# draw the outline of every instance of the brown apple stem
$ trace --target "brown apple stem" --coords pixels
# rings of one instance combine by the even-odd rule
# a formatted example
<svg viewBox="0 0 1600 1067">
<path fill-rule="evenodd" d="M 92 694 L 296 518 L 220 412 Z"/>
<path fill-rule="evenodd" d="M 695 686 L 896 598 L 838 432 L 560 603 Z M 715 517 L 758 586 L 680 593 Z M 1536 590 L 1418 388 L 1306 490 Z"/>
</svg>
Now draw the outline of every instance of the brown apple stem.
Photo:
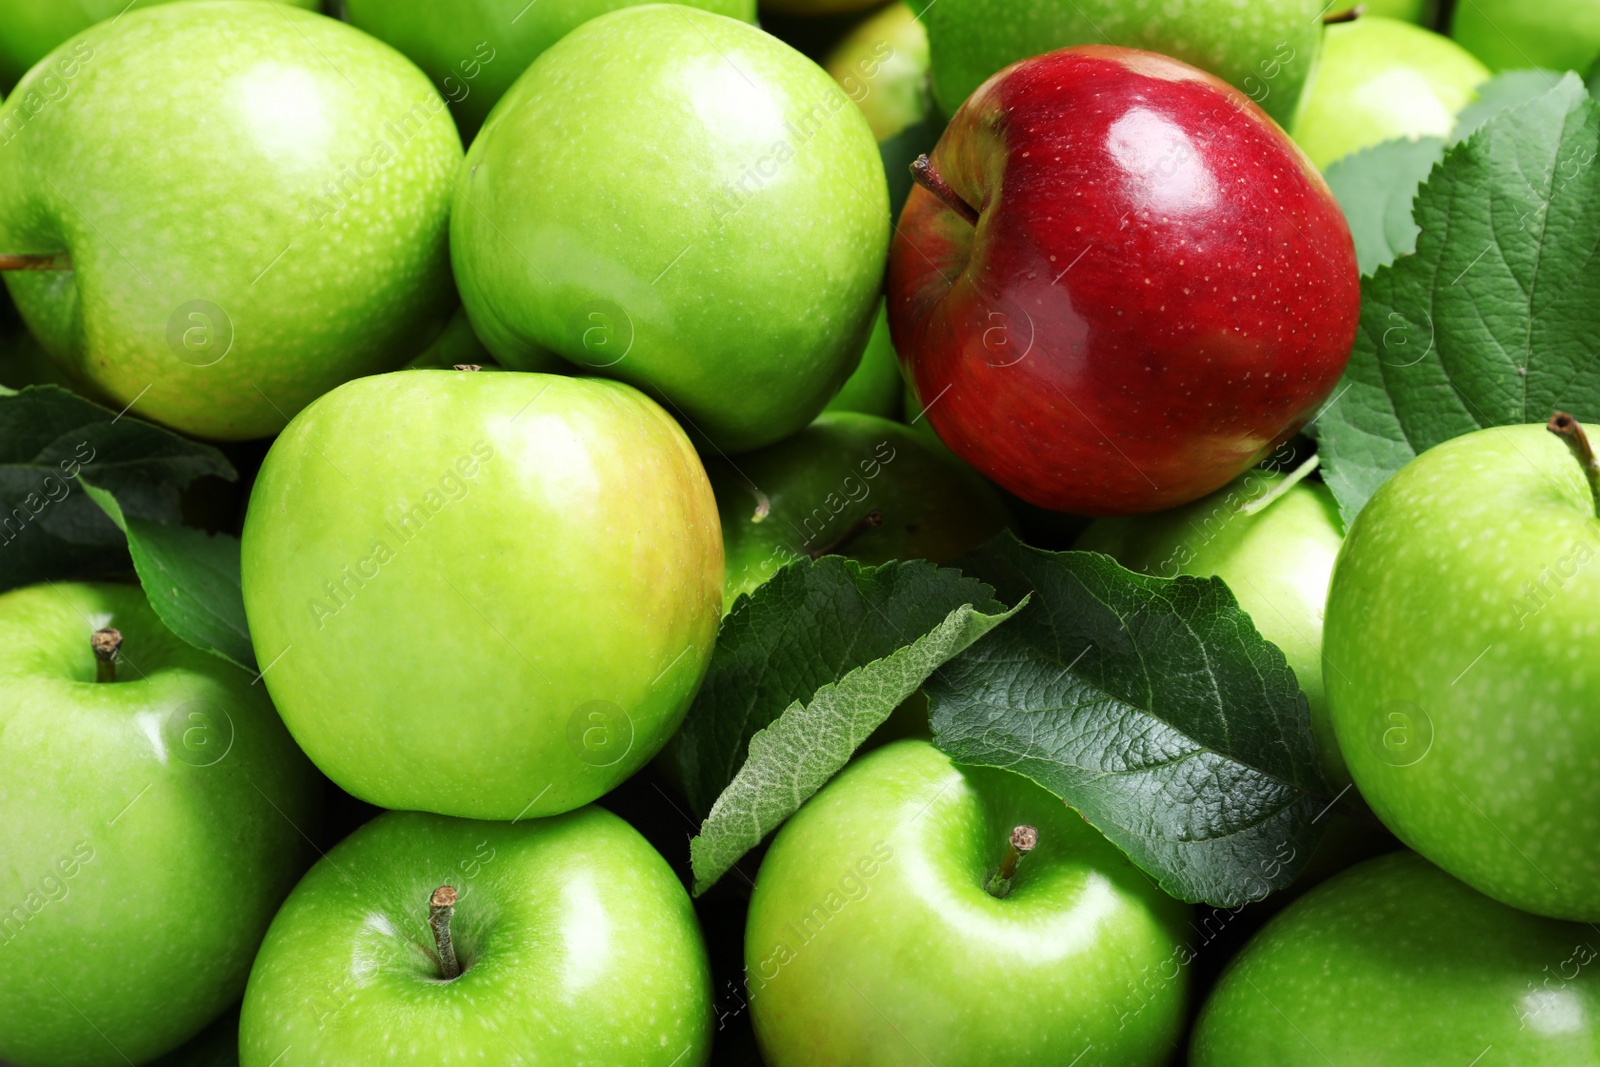
<svg viewBox="0 0 1600 1067">
<path fill-rule="evenodd" d="M 1011 832 L 1006 852 L 995 875 L 990 879 L 985 888 L 990 894 L 999 899 L 1004 899 L 1010 891 L 1019 864 L 1022 858 L 1034 849 L 1038 842 L 1038 832 L 1035 827 L 1028 825 L 1018 825 Z"/>
<path fill-rule="evenodd" d="M 848 543 L 867 530 L 881 526 L 883 519 L 881 511 L 874 509 L 846 529 L 841 535 L 827 545 L 811 550 L 806 554 L 813 560 L 829 554 L 839 554 Z"/>
<path fill-rule="evenodd" d="M 0 254 L 0 272 L 9 271 L 43 271 L 72 270 L 71 255 L 63 252 L 47 254 Z"/>
<path fill-rule="evenodd" d="M 1364 15 L 1366 10 L 1364 5 L 1358 5 L 1348 9 L 1323 16 L 1322 22 L 1326 25 L 1330 25 L 1354 22 Z"/>
<path fill-rule="evenodd" d="M 1597 467 L 1595 454 L 1581 424 L 1569 413 L 1557 411 L 1547 424 L 1547 430 L 1563 439 L 1583 467 L 1591 493 L 1596 503 L 1596 513 L 1600 516 L 1600 467 Z"/>
<path fill-rule="evenodd" d="M 450 924 L 458 897 L 457 891 L 453 886 L 445 885 L 436 889 L 430 897 L 429 924 L 435 940 L 441 977 L 447 981 L 460 976 L 461 970 L 453 943 Z"/>
<path fill-rule="evenodd" d="M 115 682 L 116 678 L 115 664 L 123 638 L 119 630 L 112 628 L 104 628 L 94 632 L 91 637 L 91 647 L 97 662 L 97 676 L 96 681 L 100 683 Z"/>
<path fill-rule="evenodd" d="M 456 371 L 469 372 L 482 371 L 482 365 L 476 364 L 456 364 L 452 369 Z"/>
<path fill-rule="evenodd" d="M 923 154 L 910 164 L 910 169 L 915 182 L 937 197 L 970 224 L 976 226 L 980 213 L 956 193 L 935 170 L 928 156 Z"/>
</svg>

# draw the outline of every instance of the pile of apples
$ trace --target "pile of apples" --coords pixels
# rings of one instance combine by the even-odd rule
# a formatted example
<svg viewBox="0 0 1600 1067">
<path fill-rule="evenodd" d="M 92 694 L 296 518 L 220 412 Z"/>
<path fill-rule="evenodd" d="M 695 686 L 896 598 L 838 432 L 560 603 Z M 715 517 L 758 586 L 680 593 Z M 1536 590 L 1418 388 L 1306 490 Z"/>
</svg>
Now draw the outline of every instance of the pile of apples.
<svg viewBox="0 0 1600 1067">
<path fill-rule="evenodd" d="M 140 1064 L 981 1065 L 1600 1063 L 1600 989 L 1589 966 L 1600 907 L 1600 815 L 1562 790 L 1600 767 L 1600 727 L 1585 703 L 1597 534 L 1592 454 L 1574 421 L 1468 435 L 1426 453 L 1391 481 L 1347 532 L 1300 435 L 1339 386 L 1361 319 L 1360 275 L 1348 223 L 1318 169 L 1384 139 L 1445 134 L 1494 68 L 1587 68 L 1600 52 L 1600 2 L 1390 0 L 1343 13 L 1315 0 L 941 0 L 921 6 L 813 0 L 755 0 L 348 0 L 326 15 L 313 0 L 0 0 L 0 268 L 21 323 L 0 362 L 7 386 L 59 382 L 119 413 L 223 446 L 253 481 L 236 532 L 254 675 L 179 640 L 134 583 L 47 582 L 0 594 L 0 1059 L 22 1067 Z M 1220 575 L 1296 671 L 1330 780 L 1352 793 L 1294 898 L 1202 915 L 1167 895 L 1074 812 L 1019 774 L 954 765 L 920 723 L 857 759 L 784 825 L 749 878 L 691 902 L 671 742 L 707 673 L 724 616 L 792 559 L 953 560 L 1008 528 L 1039 546 L 1099 551 L 1150 575 Z M 1518 641 L 1483 640 L 1502 533 L 1513 522 L 1572 567 L 1531 602 Z M 1427 756 L 1438 726 L 1393 693 L 1457 685 L 1468 740 Z M 1470 817 L 1451 793 L 1464 780 L 1504 784 L 1504 804 Z"/>
</svg>

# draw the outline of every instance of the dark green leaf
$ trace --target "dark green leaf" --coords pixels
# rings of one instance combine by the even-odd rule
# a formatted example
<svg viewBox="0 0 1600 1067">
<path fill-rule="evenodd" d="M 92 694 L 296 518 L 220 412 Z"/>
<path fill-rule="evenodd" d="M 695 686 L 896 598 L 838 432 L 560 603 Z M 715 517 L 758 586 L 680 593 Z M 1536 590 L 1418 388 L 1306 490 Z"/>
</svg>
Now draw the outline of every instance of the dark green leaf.
<svg viewBox="0 0 1600 1067">
<path fill-rule="evenodd" d="M 1083 552 L 1052 553 L 1026 547 L 1008 535 L 958 562 L 968 571 L 992 583 L 1002 600 L 1034 591 L 1034 601 L 1014 619 L 947 664 L 926 685 L 936 744 L 958 762 L 1010 769 L 1035 781 L 1071 805 L 1174 896 L 1231 908 L 1289 883 L 1304 865 L 1320 835 L 1319 814 L 1333 797 L 1321 773 L 1307 705 L 1281 652 L 1261 636 L 1220 579 L 1150 577 L 1124 569 L 1105 556 Z"/>
<path fill-rule="evenodd" d="M 1553 91 L 1489 120 L 1467 141 L 1453 148 L 1417 194 L 1415 216 L 1421 228 L 1415 252 L 1363 280 L 1361 323 L 1349 368 L 1318 426 L 1324 472 L 1348 523 L 1382 482 L 1417 454 L 1436 444 L 1482 427 L 1544 421 L 1558 408 L 1589 422 L 1600 418 L 1600 365 L 1594 342 L 1600 319 L 1600 201 L 1600 108 L 1570 74 Z"/>
<path fill-rule="evenodd" d="M 240 575 L 240 541 L 224 534 L 213 535 L 178 525 L 168 525 L 125 513 L 114 495 L 79 478 L 84 491 L 125 534 L 132 561 L 151 606 L 169 630 L 193 646 L 215 654 L 247 670 L 255 671 L 256 664 L 245 618 Z"/>
<path fill-rule="evenodd" d="M 1392 140 L 1345 157 L 1328 166 L 1325 177 L 1345 213 L 1354 239 L 1361 272 L 1364 276 L 1414 250 L 1418 230 L 1412 219 L 1412 205 L 1418 187 L 1444 155 L 1443 141 L 1428 137 L 1418 141 Z"/>
</svg>

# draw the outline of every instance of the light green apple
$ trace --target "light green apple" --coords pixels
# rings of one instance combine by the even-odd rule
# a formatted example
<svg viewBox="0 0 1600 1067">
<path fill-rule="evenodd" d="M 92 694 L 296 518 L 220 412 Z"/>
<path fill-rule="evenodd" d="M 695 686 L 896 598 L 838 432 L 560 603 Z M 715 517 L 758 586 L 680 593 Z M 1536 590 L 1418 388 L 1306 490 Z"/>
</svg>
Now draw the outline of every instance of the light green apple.
<svg viewBox="0 0 1600 1067">
<path fill-rule="evenodd" d="M 547 0 L 531 5 L 528 0 L 457 0 L 451 3 L 418 3 L 413 0 L 345 0 L 345 14 L 350 23 L 394 46 L 422 68 L 450 102 L 464 138 L 470 140 L 492 108 L 530 64 L 551 45 L 587 20 L 642 0 Z M 682 0 L 690 5 L 749 22 L 755 21 L 755 0 Z"/>
<path fill-rule="evenodd" d="M 923 15 L 929 37 L 935 97 L 949 115 L 987 78 L 1009 64 L 1028 57 L 1072 45 L 1108 45 L 1149 50 L 1177 58 L 1216 75 L 1240 89 L 1283 126 L 1290 127 L 1321 47 L 1327 3 L 1316 0 L 1039 0 L 937 0 Z"/>
<path fill-rule="evenodd" d="M 303 405 L 346 379 L 400 366 L 439 330 L 452 305 L 447 248 L 450 195 L 462 149 L 446 105 L 421 72 L 395 51 L 346 25 L 299 9 L 247 0 L 164 4 L 101 23 L 66 43 L 27 75 L 0 110 L 0 253 L 46 257 L 69 269 L 9 271 L 5 279 L 29 327 L 53 359 L 108 404 L 204 438 L 243 439 L 274 434 Z"/>
<path fill-rule="evenodd" d="M 246 1067 L 291 1067 L 320 1064 L 361 1067 L 396 1064 L 582 1064 L 597 1067 L 701 1067 L 709 1058 L 712 1030 L 710 971 L 693 906 L 670 866 L 637 831 L 612 813 L 592 807 L 559 816 L 504 825 L 408 812 L 387 812 L 351 835 L 306 874 L 274 920 L 250 976 L 240 1021 L 240 1062 Z M 442 924 L 451 948 L 435 932 L 434 891 L 448 885 L 453 903 Z"/>
<path fill-rule="evenodd" d="M 239 996 L 261 938 L 279 904 L 313 857 L 306 834 L 315 834 L 320 781 L 249 674 L 178 639 L 160 622 L 138 587 L 55 582 L 0 595 L 0 906 L 0 1058 L 28 1067 L 115 1067 L 148 1061 L 184 1042 Z M 118 630 L 122 642 L 113 662 L 101 665 L 91 643 L 103 627 Z"/>
<path fill-rule="evenodd" d="M 1304 108 L 1293 126 L 1293 137 L 1319 168 L 1364 148 L 1395 138 L 1447 137 L 1454 128 L 1459 111 L 1477 98 L 1477 89 L 1491 74 L 1475 57 L 1448 38 L 1407 22 L 1365 15 L 1351 23 L 1328 26 L 1321 66 L 1309 90 Z"/>
<path fill-rule="evenodd" d="M 679 5 L 629 7 L 587 22 L 540 56 L 504 98 L 469 151 L 452 220 L 451 252 L 464 304 L 479 336 L 503 365 L 519 369 L 552 350 L 586 371 L 623 379 L 657 396 L 691 433 L 725 451 L 743 451 L 779 440 L 811 422 L 847 379 L 867 339 L 880 291 L 889 231 L 885 179 L 874 139 L 863 115 L 824 71 L 775 38 L 736 20 Z"/>
<path fill-rule="evenodd" d="M 170 0 L 60 0 L 0 0 L 0 89 L 8 90 L 36 63 L 62 43 L 92 25 Z M 273 0 L 313 11 L 320 9 L 320 0 Z"/>
<path fill-rule="evenodd" d="M 1463 0 L 1455 6 L 1451 27 L 1452 37 L 1494 71 L 1535 68 L 1586 73 L 1600 56 L 1600 5 L 1591 0 Z"/>
<path fill-rule="evenodd" d="M 944 562 L 979 546 L 1011 524 L 999 493 L 947 451 L 931 446 L 922 435 L 897 421 L 851 412 L 825 413 L 799 433 L 779 443 L 729 461 L 713 457 L 707 463 L 721 518 L 726 574 L 724 593 L 725 608 L 769 579 L 781 566 L 801 558 L 837 554 L 874 565 L 896 560 L 923 559 Z"/>
<path fill-rule="evenodd" d="M 1420 1064 L 1537 1064 L 1546 1067 L 1592 1067 L 1600 1058 L 1600 940 L 1592 926 L 1534 917 L 1490 900 L 1408 851 L 1369 861 L 1336 877 L 1295 902 L 1254 937 L 1224 973 L 1201 1012 L 1187 1061 L 1194 1067 L 1413 1067 Z"/>
<path fill-rule="evenodd" d="M 903 411 L 903 384 L 897 355 L 890 338 L 884 304 L 880 301 L 879 308 L 858 365 L 837 394 L 826 406 L 825 411 L 852 411 L 888 418 L 899 418 Z"/>
<path fill-rule="evenodd" d="M 715 501 L 702 465 L 682 431 L 656 403 L 622 382 L 525 373 L 413 370 L 348 382 L 305 409 L 273 444 L 254 485 L 242 534 L 243 593 L 250 630 L 267 685 L 289 730 L 315 763 L 347 792 L 379 806 L 512 820 L 571 810 L 607 792 L 649 760 L 678 726 L 707 666 L 720 617 L 723 558 Z"/>
<path fill-rule="evenodd" d="M 820 1064 L 926 1067 L 927 1063 L 1061 1067 L 1074 1061 L 1152 1067 L 1170 1060 L 1183 1025 L 1188 974 L 1180 955 L 1190 938 L 1187 906 L 1167 896 L 1078 814 L 1025 778 L 1000 770 L 958 767 L 928 742 L 906 739 L 862 756 L 807 802 L 780 830 L 762 863 L 751 899 L 745 939 L 746 983 L 757 1036 L 769 1067 L 805 1067 Z M 1007 886 L 994 885 L 1015 829 L 1036 830 L 1036 847 L 1017 863 Z"/>
<path fill-rule="evenodd" d="M 1181 508 L 1158 515 L 1097 519 L 1083 532 L 1075 548 L 1106 553 L 1130 569 L 1169 579 L 1181 574 L 1221 577 L 1263 635 L 1283 652 L 1308 703 L 1325 775 L 1338 786 L 1349 782 L 1326 709 L 1322 656 L 1324 611 L 1329 581 L 1344 536 L 1337 505 L 1330 491 L 1320 482 L 1302 481 L 1284 490 L 1286 475 L 1278 470 L 1254 469 L 1216 493 Z"/>
<path fill-rule="evenodd" d="M 1600 776 L 1599 678 L 1589 662 L 1593 638 L 1600 633 L 1600 522 L 1585 466 L 1559 437 L 1537 425 L 1484 429 L 1438 445 L 1414 459 L 1379 489 L 1352 523 L 1336 564 L 1329 593 L 1324 644 L 1328 706 L 1341 751 L 1361 795 L 1396 836 L 1432 862 L 1492 898 L 1536 914 L 1589 921 L 1600 920 Z"/>
</svg>

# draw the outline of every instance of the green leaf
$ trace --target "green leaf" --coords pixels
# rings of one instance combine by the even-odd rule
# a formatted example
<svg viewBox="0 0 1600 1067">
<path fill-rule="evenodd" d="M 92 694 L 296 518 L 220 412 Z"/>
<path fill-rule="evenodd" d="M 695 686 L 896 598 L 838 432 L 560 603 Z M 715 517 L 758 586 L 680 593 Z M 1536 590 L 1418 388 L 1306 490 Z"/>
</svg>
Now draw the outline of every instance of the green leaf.
<svg viewBox="0 0 1600 1067">
<path fill-rule="evenodd" d="M 1326 478 L 1348 523 L 1385 480 L 1423 449 L 1483 427 L 1545 421 L 1558 408 L 1589 422 L 1600 418 L 1600 366 L 1593 343 L 1600 317 L 1600 193 L 1600 110 L 1575 75 L 1568 75 L 1550 93 L 1489 119 L 1469 140 L 1453 148 L 1418 193 L 1414 215 L 1421 228 L 1415 252 L 1363 279 L 1360 329 L 1347 373 L 1319 422 L 1319 446 Z"/>
<path fill-rule="evenodd" d="M 807 703 L 795 701 L 773 723 L 750 738 L 747 758 L 736 777 L 717 800 L 691 847 L 696 896 L 705 891 L 751 849 L 792 814 L 844 766 L 870 734 L 882 724 L 899 704 L 914 694 L 938 668 L 1021 609 L 1023 603 L 1008 611 L 984 613 L 967 604 L 954 609 L 937 627 L 889 655 L 851 671 L 837 683 L 822 686 Z"/>
<path fill-rule="evenodd" d="M 127 569 L 128 562 L 124 535 L 75 484 L 79 474 L 114 494 L 127 515 L 159 522 L 175 522 L 179 516 L 179 491 L 205 474 L 235 480 L 236 472 L 219 451 L 133 417 L 119 415 L 57 386 L 47 385 L 0 393 L 0 590 L 49 579 L 87 576 Z"/>
<path fill-rule="evenodd" d="M 1235 907 L 1288 884 L 1306 863 L 1321 833 L 1318 818 L 1333 796 L 1321 773 L 1307 705 L 1281 652 L 1260 635 L 1220 578 L 1159 578 L 1131 572 L 1095 552 L 1043 552 L 1006 537 L 957 562 L 993 585 L 1002 599 L 1034 591 L 1034 601 L 1013 620 L 946 665 L 926 685 L 936 744 L 958 762 L 1010 769 L 1033 780 L 1070 804 L 1175 897 Z"/>
<path fill-rule="evenodd" d="M 707 676 L 668 752 L 696 815 L 704 818 L 745 761 L 750 739 L 795 703 L 809 703 L 820 688 L 837 682 L 854 670 L 887 657 L 932 632 L 965 604 L 993 615 L 1004 611 L 988 585 L 923 560 L 870 568 L 834 555 L 813 561 L 802 559 L 781 569 L 749 597 L 740 597 L 722 622 Z"/>
<path fill-rule="evenodd" d="M 240 541 L 224 534 L 213 535 L 178 525 L 166 525 L 126 513 L 113 494 L 79 478 L 84 491 L 125 535 L 133 564 L 152 608 L 168 629 L 187 643 L 221 657 L 248 671 L 257 667 L 247 627 L 241 589 Z"/>
<path fill-rule="evenodd" d="M 1329 166 L 1324 176 L 1345 213 L 1355 243 L 1360 271 L 1364 276 L 1414 250 L 1418 229 L 1412 218 L 1412 204 L 1419 185 L 1442 158 L 1445 144 L 1436 138 L 1424 138 L 1418 141 L 1392 140 L 1342 158 Z"/>
</svg>

